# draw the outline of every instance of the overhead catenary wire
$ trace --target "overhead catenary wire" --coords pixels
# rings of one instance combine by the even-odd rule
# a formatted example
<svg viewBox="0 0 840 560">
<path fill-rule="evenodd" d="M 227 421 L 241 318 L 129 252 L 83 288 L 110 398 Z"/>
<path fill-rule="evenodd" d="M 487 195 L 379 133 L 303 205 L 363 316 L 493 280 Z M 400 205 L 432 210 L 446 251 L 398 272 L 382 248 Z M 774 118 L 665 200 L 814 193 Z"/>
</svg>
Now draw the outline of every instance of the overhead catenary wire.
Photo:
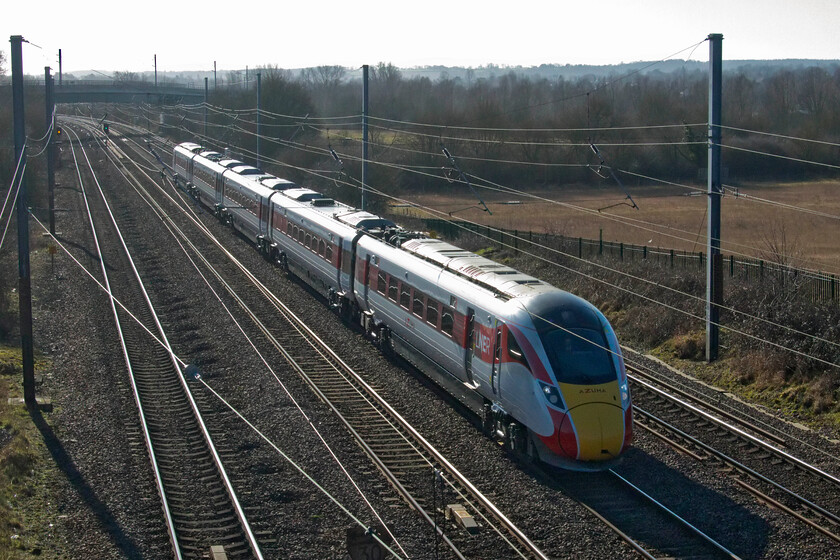
<svg viewBox="0 0 840 560">
<path fill-rule="evenodd" d="M 468 159 L 476 161 L 492 161 L 498 163 L 526 165 L 533 165 L 550 167 L 573 166 L 585 167 L 585 164 L 540 163 L 538 162 L 523 162 L 512 160 L 495 160 L 491 158 L 481 158 L 469 156 L 460 156 L 466 160 Z M 724 240 L 727 247 L 730 247 L 730 251 L 742 256 L 756 258 L 749 254 L 739 251 L 731 251 L 732 246 L 747 248 L 760 253 L 764 251 L 760 248 L 756 247 Z M 616 170 L 627 174 L 666 184 L 679 185 L 675 182 L 663 180 L 626 170 Z M 386 148 L 422 154 L 433 154 L 430 152 L 419 150 L 414 150 L 390 145 Z M 796 256 L 792 260 L 808 263 L 815 267 L 818 265 L 804 257 Z M 699 193 L 704 191 L 698 188 L 683 186 L 683 187 Z M 785 207 L 791 210 L 798 209 L 796 206 L 780 204 L 781 207 Z M 807 209 L 802 209 L 802 211 L 816 215 L 823 215 Z M 662 125 L 671 127 L 686 126 L 695 126 L 693 125 Z M 347 138 L 351 141 L 357 142 L 360 140 L 353 138 Z M 769 205 L 770 202 L 767 199 L 760 201 Z M 249 130 L 239 130 L 242 132 L 252 134 Z M 670 228 L 670 226 L 657 225 L 656 227 L 661 227 Z M 698 142 L 692 142 L 692 144 L 698 144 Z M 375 143 L 373 145 L 383 145 Z M 428 135 L 430 138 L 434 135 Z"/>
<path fill-rule="evenodd" d="M 512 164 L 545 166 L 550 167 L 586 167 L 586 164 L 544 163 L 534 162 L 523 162 L 511 160 L 502 160 L 469 156 L 460 156 L 465 160 Z M 667 181 L 626 170 L 616 169 L 616 171 L 648 180 L 681 187 L 694 192 L 705 194 L 704 189 L 684 185 L 671 181 Z M 751 254 L 731 249 L 735 247 L 740 247 L 760 253 L 764 252 L 761 248 L 745 244 L 730 241 L 722 240 L 730 252 L 740 256 L 756 258 Z M 396 150 L 427 155 L 437 155 L 436 153 L 423 150 L 415 150 L 389 145 L 384 147 Z M 816 267 L 816 263 L 804 257 L 795 256 L 794 260 Z M 657 224 L 649 224 L 656 227 L 680 231 L 674 227 Z M 684 242 L 691 242 L 686 238 L 668 236 Z M 780 206 L 793 210 L 798 207 L 780 204 Z M 251 131 L 243 129 L 239 131 L 248 134 L 255 134 Z M 416 169 L 418 167 L 404 166 L 401 169 L 408 170 L 407 168 Z M 658 234 L 667 235 L 658 230 L 649 230 Z M 807 209 L 801 209 L 805 212 L 820 215 Z M 354 142 L 361 141 L 352 137 L 347 139 Z M 374 159 L 370 163 L 380 164 Z M 681 231 L 685 234 L 689 234 L 692 232 Z M 694 144 L 703 144 L 703 142 L 695 142 Z M 426 135 L 431 139 L 434 135 Z M 520 193 L 524 197 L 528 193 Z M 382 146 L 377 142 L 372 144 Z M 763 203 L 770 203 L 766 199 Z M 269 136 L 265 138 L 272 140 Z"/>
<path fill-rule="evenodd" d="M 12 190 L 14 190 L 14 197 L 10 206 L 9 205 L 10 211 L 5 224 L 2 236 L 0 239 L 0 251 L 2 249 L 8 230 L 12 220 L 13 210 L 18 202 L 18 198 L 23 182 L 25 172 L 28 164 L 25 161 L 22 168 L 18 167 L 15 173 L 15 177 L 18 177 L 17 186 L 15 186 L 14 182 L 11 184 L 5 200 L 4 199 L 3 211 L 5 211 L 6 205 Z M 21 150 L 21 155 L 25 154 L 25 150 Z M 19 177 L 17 173 L 18 169 L 20 172 Z M 0 212 L 0 217 L 2 217 L 2 212 Z"/>
<path fill-rule="evenodd" d="M 173 350 L 162 340 L 154 334 L 129 310 L 98 280 L 87 270 L 54 235 L 50 233 L 48 228 L 33 215 L 33 217 L 37 223 L 68 256 L 79 267 L 91 278 L 103 292 L 109 294 L 114 304 L 124 310 L 133 321 L 151 336 L 154 341 L 169 352 L 180 363 L 182 367 L 186 368 L 187 362 L 175 354 Z M 288 462 L 300 472 L 345 513 L 360 526 L 365 529 L 369 528 L 361 521 L 331 494 L 316 481 L 292 459 L 283 452 L 277 445 L 272 442 L 265 436 L 251 423 L 225 400 L 205 382 L 201 380 L 202 384 L 207 388 L 228 407 L 253 430 L 284 458 Z M 374 536 L 390 553 L 399 558 L 400 556 L 394 552 L 391 548 L 374 534 Z M 295 404 L 302 413 L 303 411 L 295 401 Z M 404 558 L 409 558 L 403 549 Z M 320 433 L 318 433 L 313 424 L 312 427 L 320 437 Z M 327 444 L 328 449 L 332 455 L 332 451 Z M 186 249 L 182 246 L 182 248 L 186 254 Z M 241 327 L 237 322 L 237 326 L 241 329 Z M 308 419 L 304 413 L 304 417 Z"/>
<path fill-rule="evenodd" d="M 505 127 L 473 127 L 450 124 L 423 123 L 391 119 L 381 117 L 369 116 L 370 120 L 421 127 L 484 132 L 531 132 L 550 133 L 585 132 L 628 131 L 639 130 L 648 130 L 693 127 L 706 127 L 708 123 L 685 123 L 673 124 L 626 126 L 597 127 L 555 128 L 527 128 Z"/>
<path fill-rule="evenodd" d="M 646 368 L 641 368 L 644 369 Z M 638 367 L 638 366 L 637 365 L 637 367 Z"/>
<path fill-rule="evenodd" d="M 497 184 L 479 176 L 471 175 L 478 180 L 475 184 L 479 188 L 512 194 L 586 213 L 619 223 L 658 235 L 664 236 L 690 245 L 696 241 L 696 232 L 647 221 L 637 218 L 606 213 L 565 202 L 552 199 L 532 193 Z M 761 253 L 762 249 L 756 246 L 724 240 L 726 249 L 731 253 L 738 256 L 755 259 L 754 255 L 734 248 L 748 249 Z M 424 172 L 415 167 L 372 160 L 372 164 L 424 175 L 433 178 L 440 179 L 438 175 Z M 659 180 L 655 178 L 624 170 L 618 171 L 675 186 L 679 186 L 700 194 L 706 194 L 703 189 L 673 182 Z M 314 152 L 320 148 L 298 144 L 298 148 Z M 814 261 L 805 258 L 799 257 L 795 260 L 815 265 Z M 358 159 L 358 155 L 344 154 L 350 160 Z M 587 164 L 556 164 L 560 165 L 573 165 L 586 168 Z M 669 233 L 662 229 L 684 234 L 685 237 Z M 467 157 L 463 159 L 477 159 L 481 161 L 496 161 L 479 158 L 472 158 Z M 437 153 L 427 152 L 432 156 Z M 437 169 L 436 166 L 429 169 Z"/>
<path fill-rule="evenodd" d="M 720 147 L 732 150 L 738 151 L 779 159 L 800 163 L 833 169 L 840 170 L 840 165 L 838 165 L 799 158 L 777 154 L 736 146 L 725 144 L 720 144 Z"/>
<path fill-rule="evenodd" d="M 840 147 L 840 143 L 792 136 L 753 130 L 723 125 L 718 125 L 721 130 L 728 130 L 747 133 L 757 135 L 767 136 L 786 140 L 790 140 L 823 145 L 833 147 Z"/>
<path fill-rule="evenodd" d="M 691 244 L 696 233 L 682 230 L 669 226 L 647 222 L 633 218 L 628 217 L 624 218 L 610 214 L 608 219 L 630 225 L 660 235 L 673 238 L 679 241 Z M 741 247 L 761 253 L 762 249 L 757 247 L 745 244 L 727 241 L 726 246 L 731 253 L 744 257 L 755 258 L 753 255 L 732 249 L 734 247 Z M 563 203 L 542 197 L 535 197 L 530 193 L 525 192 L 503 187 L 508 192 L 522 196 L 538 198 L 546 202 L 551 202 L 573 208 L 574 206 Z M 409 168 L 406 166 L 400 166 L 372 160 L 372 164 L 388 166 L 405 171 L 416 172 L 416 168 Z M 678 184 L 679 183 L 667 182 L 669 184 L 681 186 L 691 190 L 692 192 L 705 193 L 702 189 Z M 662 231 L 662 228 L 679 232 L 691 237 L 682 237 L 667 233 Z M 810 263 L 813 262 L 804 258 L 798 257 L 794 260 Z M 267 140 L 283 145 L 282 141 L 267 137 Z M 255 135 L 254 131 L 241 130 L 244 134 Z M 347 158 L 358 160 L 358 156 L 347 154 Z M 579 210 L 594 213 L 593 210 L 582 208 L 574 208 Z M 308 145 L 306 148 L 309 152 L 316 148 Z M 640 226 L 639 224 L 645 224 L 659 229 L 653 229 L 649 227 Z M 628 174 L 640 176 L 640 174 L 634 174 L 633 172 L 625 171 Z M 429 174 L 424 174 L 430 177 L 440 178 L 435 175 Z M 657 179 L 648 176 L 648 179 L 656 181 Z M 478 185 L 482 188 L 490 188 L 484 185 Z M 437 155 L 436 153 L 428 152 L 431 155 Z M 628 224 L 628 222 L 635 222 L 635 224 Z"/>
<path fill-rule="evenodd" d="M 615 284 L 560 264 L 547 258 L 520 250 L 520 251 L 574 273 L 579 274 L 599 282 L 686 315 L 699 320 L 705 320 L 705 318 L 678 308 Z M 612 268 L 585 260 L 570 254 L 545 246 L 539 247 L 578 261 L 624 276 L 665 289 L 701 302 L 706 302 L 703 298 Z M 720 310 L 725 310 L 807 337 L 835 346 L 840 347 L 836 342 L 777 323 L 727 306 L 720 306 Z M 718 325 L 724 329 L 757 340 L 834 367 L 840 367 L 840 365 L 776 343 L 737 329 L 723 325 Z M 387 198 L 409 204 L 447 219 L 444 212 L 418 205 L 397 197 L 382 192 L 375 189 L 370 189 L 375 193 Z M 354 183 L 343 181 L 340 182 L 358 189 L 361 185 Z M 288 166 L 322 176 L 319 173 L 292 166 Z M 461 225 L 447 220 L 460 229 L 466 229 Z M 477 233 L 469 229 L 470 233 Z M 467 222 L 476 225 L 475 222 Z M 478 234 L 482 237 L 489 237 Z M 510 244 L 505 245 L 511 248 Z"/>
<path fill-rule="evenodd" d="M 371 128 L 393 132 L 403 133 L 411 135 L 464 143 L 491 144 L 519 146 L 552 147 L 589 147 L 591 142 L 545 142 L 512 140 L 497 138 L 473 138 L 461 136 L 447 136 L 439 134 L 418 132 L 407 132 L 400 129 L 371 125 Z M 615 146 L 638 147 L 687 145 L 707 145 L 704 141 L 674 141 L 670 142 L 598 142 L 598 146 Z"/>
</svg>

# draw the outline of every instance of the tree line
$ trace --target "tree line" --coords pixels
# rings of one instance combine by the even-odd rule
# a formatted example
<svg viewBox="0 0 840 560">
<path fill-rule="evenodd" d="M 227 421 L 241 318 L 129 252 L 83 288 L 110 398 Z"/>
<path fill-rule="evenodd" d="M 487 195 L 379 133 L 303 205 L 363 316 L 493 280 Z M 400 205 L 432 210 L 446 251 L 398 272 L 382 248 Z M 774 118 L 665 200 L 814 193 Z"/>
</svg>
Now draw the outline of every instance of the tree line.
<svg viewBox="0 0 840 560">
<path fill-rule="evenodd" d="M 369 184 L 394 192 L 445 187 L 451 177 L 445 170 L 416 172 L 448 166 L 442 147 L 458 159 L 461 168 L 476 181 L 486 180 L 524 188 L 601 181 L 594 173 L 602 163 L 616 171 L 627 184 L 651 182 L 635 174 L 665 181 L 703 181 L 707 155 L 708 83 L 705 70 L 683 68 L 675 71 L 549 79 L 524 76 L 511 71 L 488 78 L 407 76 L 392 64 L 381 63 L 369 70 L 370 159 L 384 165 L 370 165 Z M 804 180 L 835 176 L 837 144 L 840 140 L 840 68 L 839 64 L 762 71 L 732 71 L 724 73 L 722 131 L 724 182 Z M 344 173 L 359 178 L 362 87 L 359 79 L 349 79 L 347 69 L 337 66 L 323 66 L 294 72 L 275 68 L 262 68 L 262 153 L 301 168 L 334 170 L 337 164 L 324 151 L 328 147 L 343 155 Z M 221 143 L 256 150 L 255 115 L 217 112 L 210 115 L 211 133 Z M 210 93 L 210 105 L 241 111 L 256 108 L 256 90 L 252 87 L 220 87 Z M 195 119 L 191 126 L 198 132 L 202 125 Z"/>
</svg>

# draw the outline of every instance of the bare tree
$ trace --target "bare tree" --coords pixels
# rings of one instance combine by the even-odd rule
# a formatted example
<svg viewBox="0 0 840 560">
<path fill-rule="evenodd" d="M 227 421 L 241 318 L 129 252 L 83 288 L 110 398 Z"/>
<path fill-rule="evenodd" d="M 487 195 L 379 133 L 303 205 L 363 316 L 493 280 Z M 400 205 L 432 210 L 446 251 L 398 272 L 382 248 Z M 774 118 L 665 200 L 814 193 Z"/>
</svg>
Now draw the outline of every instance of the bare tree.
<svg viewBox="0 0 840 560">
<path fill-rule="evenodd" d="M 138 77 L 137 73 L 129 71 L 114 71 L 114 80 L 118 82 L 130 82 L 137 81 Z"/>
<path fill-rule="evenodd" d="M 783 267 L 790 266 L 802 252 L 797 242 L 796 236 L 791 236 L 784 223 L 775 220 L 767 224 L 761 235 L 763 246 L 761 253 L 763 259 Z"/>
<path fill-rule="evenodd" d="M 308 85 L 314 88 L 318 88 L 327 91 L 332 91 L 341 83 L 346 73 L 345 67 L 339 66 L 325 66 L 301 69 L 300 75 L 301 79 Z"/>
</svg>

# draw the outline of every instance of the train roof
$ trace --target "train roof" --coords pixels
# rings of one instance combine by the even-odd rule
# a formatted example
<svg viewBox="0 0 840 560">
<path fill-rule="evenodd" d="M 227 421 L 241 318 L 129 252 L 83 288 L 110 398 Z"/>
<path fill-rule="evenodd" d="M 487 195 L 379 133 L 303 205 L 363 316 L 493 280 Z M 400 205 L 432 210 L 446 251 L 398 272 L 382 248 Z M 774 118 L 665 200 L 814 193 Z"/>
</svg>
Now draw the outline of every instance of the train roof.
<svg viewBox="0 0 840 560">
<path fill-rule="evenodd" d="M 338 220 L 355 228 L 364 230 L 383 229 L 390 227 L 396 227 L 396 223 L 365 211 L 352 209 L 348 212 L 343 214 L 338 214 L 334 217 Z"/>
<path fill-rule="evenodd" d="M 273 176 L 268 176 L 268 177 L 260 179 L 260 183 L 265 186 L 274 190 L 283 191 L 290 189 L 298 188 L 297 185 L 293 182 Z"/>
<path fill-rule="evenodd" d="M 193 153 L 195 153 L 204 148 L 200 145 L 195 143 L 189 142 L 184 142 L 175 147 Z"/>
<path fill-rule="evenodd" d="M 322 194 L 310 189 L 297 187 L 299 188 L 291 188 L 283 191 L 283 194 L 288 197 L 299 202 L 308 202 L 312 200 L 324 198 Z"/>
<path fill-rule="evenodd" d="M 213 151 L 206 151 L 198 153 L 198 155 L 213 162 L 218 162 L 225 158 L 221 153 Z"/>
<path fill-rule="evenodd" d="M 245 164 L 239 166 L 235 166 L 231 168 L 234 172 L 244 176 L 263 175 L 269 175 L 258 168 Z"/>
<path fill-rule="evenodd" d="M 401 249 L 452 272 L 509 299 L 521 297 L 530 297 L 558 289 L 538 279 L 509 267 L 437 239 L 421 238 L 408 240 L 401 244 Z"/>
</svg>

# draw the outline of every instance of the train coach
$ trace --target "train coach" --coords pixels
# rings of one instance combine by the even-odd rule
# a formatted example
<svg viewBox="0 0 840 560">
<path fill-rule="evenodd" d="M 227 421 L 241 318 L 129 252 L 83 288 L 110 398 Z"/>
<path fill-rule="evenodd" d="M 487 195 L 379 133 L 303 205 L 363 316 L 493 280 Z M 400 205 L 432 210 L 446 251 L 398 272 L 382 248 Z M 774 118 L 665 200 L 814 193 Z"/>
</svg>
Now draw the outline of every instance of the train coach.
<svg viewBox="0 0 840 560">
<path fill-rule="evenodd" d="M 194 197 L 252 241 L 260 251 L 324 295 L 330 305 L 350 321 L 357 322 L 385 353 L 398 353 L 481 416 L 486 433 L 504 443 L 515 454 L 552 465 L 581 470 L 605 469 L 616 462 L 632 440 L 632 410 L 623 358 L 614 331 L 601 312 L 585 300 L 511 268 L 421 233 L 406 231 L 390 221 L 339 202 L 192 143 L 182 143 L 173 150 L 173 168 L 179 181 Z"/>
</svg>

